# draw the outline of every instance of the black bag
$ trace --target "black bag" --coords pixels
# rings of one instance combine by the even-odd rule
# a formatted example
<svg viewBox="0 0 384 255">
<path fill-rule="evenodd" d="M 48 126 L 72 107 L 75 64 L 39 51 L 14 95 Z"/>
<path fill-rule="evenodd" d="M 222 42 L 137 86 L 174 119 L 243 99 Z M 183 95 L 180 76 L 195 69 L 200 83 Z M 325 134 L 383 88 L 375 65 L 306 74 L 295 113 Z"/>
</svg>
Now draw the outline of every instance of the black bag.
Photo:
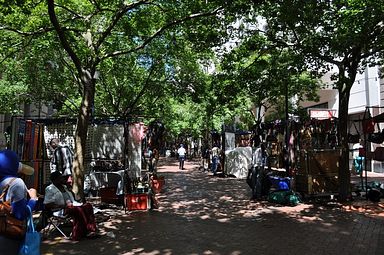
<svg viewBox="0 0 384 255">
<path fill-rule="evenodd" d="M 377 133 L 372 133 L 368 134 L 368 138 L 367 139 L 368 141 L 373 143 L 380 144 L 384 142 L 384 136 L 383 132 L 375 132 Z"/>
<path fill-rule="evenodd" d="M 360 134 L 358 130 L 354 121 L 352 121 L 352 122 L 357 133 L 355 134 L 348 133 L 348 143 L 353 143 L 351 144 L 359 143 L 360 139 Z"/>
<path fill-rule="evenodd" d="M 360 137 L 360 135 L 358 134 L 354 134 L 348 133 L 348 143 L 354 143 L 352 144 L 359 143 Z"/>
</svg>

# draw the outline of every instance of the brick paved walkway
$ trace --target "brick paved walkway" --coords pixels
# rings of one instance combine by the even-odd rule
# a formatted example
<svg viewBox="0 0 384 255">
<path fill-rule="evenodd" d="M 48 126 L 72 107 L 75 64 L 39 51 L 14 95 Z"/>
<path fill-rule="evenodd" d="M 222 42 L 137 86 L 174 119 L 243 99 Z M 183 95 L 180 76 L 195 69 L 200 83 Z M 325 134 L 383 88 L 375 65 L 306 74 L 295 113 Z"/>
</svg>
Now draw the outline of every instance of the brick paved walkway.
<svg viewBox="0 0 384 255">
<path fill-rule="evenodd" d="M 366 215 L 355 210 L 345 211 L 337 204 L 304 204 L 294 207 L 277 206 L 267 203 L 256 203 L 249 200 L 250 190 L 243 179 L 214 177 L 209 173 L 199 171 L 192 162 L 186 162 L 186 170 L 178 170 L 176 162 L 169 162 L 158 170 L 166 179 L 166 189 L 158 197 L 161 204 L 160 209 L 146 212 L 129 212 L 125 214 L 121 208 L 103 209 L 101 216 L 110 218 L 99 224 L 101 236 L 96 239 L 87 239 L 76 243 L 52 237 L 42 244 L 42 254 L 68 255 L 93 254 L 122 254 L 129 255 L 140 254 L 155 255 L 160 254 L 175 255 L 226 254 L 230 255 L 277 254 L 318 254 L 331 255 L 384 254 L 384 218 L 374 214 Z"/>
</svg>

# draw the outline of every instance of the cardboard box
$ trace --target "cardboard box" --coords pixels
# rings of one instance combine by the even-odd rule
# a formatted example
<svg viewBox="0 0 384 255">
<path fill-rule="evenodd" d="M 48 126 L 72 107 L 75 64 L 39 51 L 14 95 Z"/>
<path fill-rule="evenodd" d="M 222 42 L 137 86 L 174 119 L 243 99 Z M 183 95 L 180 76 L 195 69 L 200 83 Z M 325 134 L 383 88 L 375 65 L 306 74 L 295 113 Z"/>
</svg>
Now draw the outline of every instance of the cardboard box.
<svg viewBox="0 0 384 255">
<path fill-rule="evenodd" d="M 339 190 L 339 184 L 338 177 L 336 176 L 329 177 L 331 176 L 317 175 L 313 176 L 309 175 L 306 176 L 302 175 L 297 175 L 295 178 L 296 190 L 297 192 L 304 193 L 310 195 L 320 194 L 327 193 L 337 193 Z"/>
<path fill-rule="evenodd" d="M 143 193 L 141 194 L 127 194 L 125 197 L 125 206 L 126 206 L 128 210 L 146 210 L 150 209 L 150 199 L 148 194 L 147 193 Z"/>
<path fill-rule="evenodd" d="M 338 175 L 340 152 L 339 150 L 308 150 L 307 152 L 301 151 L 300 154 L 300 161 L 299 163 L 300 167 L 298 171 L 298 175 L 307 175 L 318 176 L 318 175 L 322 176 L 333 177 Z"/>
</svg>

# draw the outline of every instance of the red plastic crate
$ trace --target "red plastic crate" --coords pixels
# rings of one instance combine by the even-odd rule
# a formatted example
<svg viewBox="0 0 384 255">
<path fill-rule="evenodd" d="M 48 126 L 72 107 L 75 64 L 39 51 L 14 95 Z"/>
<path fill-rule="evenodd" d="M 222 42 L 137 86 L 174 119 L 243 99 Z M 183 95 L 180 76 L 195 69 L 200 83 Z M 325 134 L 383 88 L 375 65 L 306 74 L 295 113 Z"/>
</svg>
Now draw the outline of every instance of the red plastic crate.
<svg viewBox="0 0 384 255">
<path fill-rule="evenodd" d="M 142 193 L 144 194 L 127 194 L 125 197 L 126 206 L 128 210 L 146 210 L 150 209 L 150 207 L 149 200 L 150 202 L 149 195 L 146 193 Z"/>
</svg>

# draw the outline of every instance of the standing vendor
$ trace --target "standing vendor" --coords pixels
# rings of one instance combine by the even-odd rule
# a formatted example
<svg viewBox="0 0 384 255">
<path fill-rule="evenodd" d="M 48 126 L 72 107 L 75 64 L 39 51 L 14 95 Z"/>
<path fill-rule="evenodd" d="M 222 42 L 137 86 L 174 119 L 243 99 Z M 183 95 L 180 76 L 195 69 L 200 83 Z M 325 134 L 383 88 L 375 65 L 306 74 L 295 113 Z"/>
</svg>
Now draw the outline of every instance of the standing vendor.
<svg viewBox="0 0 384 255">
<path fill-rule="evenodd" d="M 59 140 L 60 139 L 54 138 L 50 141 L 50 145 L 53 151 L 53 154 L 51 160 L 51 173 L 52 173 L 56 171 L 62 172 L 61 173 L 65 179 L 68 186 L 71 187 L 72 185 L 72 174 L 73 162 L 74 154 L 71 148 L 67 145 L 61 144 Z"/>
</svg>

